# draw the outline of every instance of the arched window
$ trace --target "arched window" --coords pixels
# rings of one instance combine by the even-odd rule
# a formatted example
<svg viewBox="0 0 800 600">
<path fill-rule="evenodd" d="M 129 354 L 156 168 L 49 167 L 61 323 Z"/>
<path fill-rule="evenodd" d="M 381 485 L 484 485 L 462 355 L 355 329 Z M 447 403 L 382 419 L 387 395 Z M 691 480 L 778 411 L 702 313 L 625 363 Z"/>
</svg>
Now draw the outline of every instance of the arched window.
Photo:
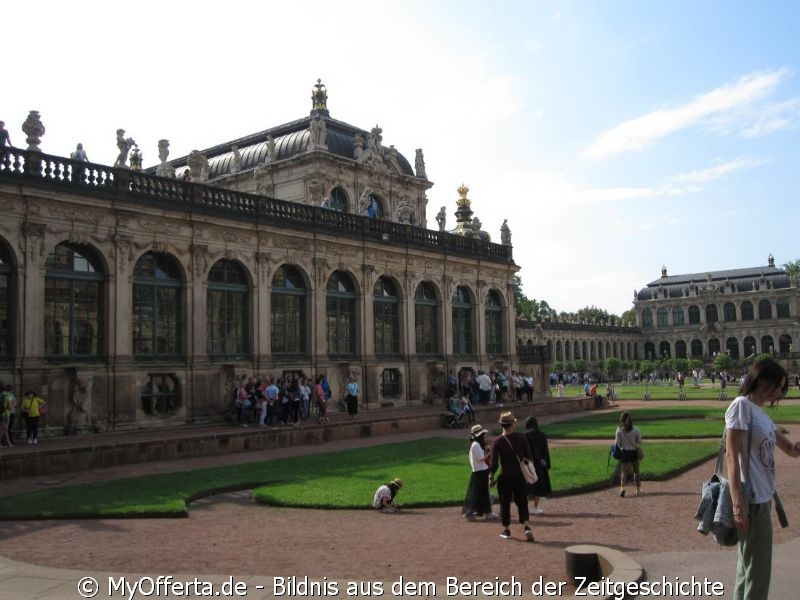
<svg viewBox="0 0 800 600">
<path fill-rule="evenodd" d="M 748 336 L 744 338 L 743 343 L 744 353 L 745 357 L 749 357 L 756 353 L 756 342 L 753 336 Z"/>
<path fill-rule="evenodd" d="M 682 307 L 678 306 L 673 308 L 672 314 L 673 324 L 675 326 L 680 326 L 684 325 L 684 312 Z"/>
<path fill-rule="evenodd" d="M 573 353 L 572 360 L 576 360 L 580 358 L 581 358 L 579 342 L 574 340 L 573 345 Z"/>
<path fill-rule="evenodd" d="M 726 350 L 732 359 L 737 360 L 739 359 L 739 347 L 737 338 L 733 337 L 729 337 L 726 341 Z"/>
<path fill-rule="evenodd" d="M 708 343 L 708 356 L 714 356 L 720 353 L 721 346 L 720 341 L 716 338 L 711 338 Z"/>
<path fill-rule="evenodd" d="M 669 309 L 666 307 L 661 307 L 657 309 L 657 326 L 660 328 L 666 328 L 669 324 L 668 319 L 669 313 Z"/>
<path fill-rule="evenodd" d="M 735 304 L 731 302 L 724 303 L 724 318 L 725 322 L 736 322 L 736 309 Z"/>
<path fill-rule="evenodd" d="M 675 341 L 675 352 L 676 358 L 687 358 L 687 349 L 685 341 L 681 340 Z"/>
<path fill-rule="evenodd" d="M 439 303 L 434 286 L 429 282 L 422 282 L 418 285 L 415 295 L 415 329 L 416 353 L 422 355 L 439 354 Z"/>
<path fill-rule="evenodd" d="M 103 267 L 92 248 L 61 242 L 47 258 L 46 263 L 44 314 L 45 352 L 50 357 L 97 357 L 101 352 L 103 322 Z"/>
<path fill-rule="evenodd" d="M 776 308 L 777 318 L 790 318 L 790 304 L 788 299 L 784 298 L 781 298 L 776 301 Z"/>
<path fill-rule="evenodd" d="M 563 361 L 567 362 L 572 360 L 572 353 L 571 355 L 572 346 L 571 342 L 567 341 L 564 344 L 564 356 Z"/>
<path fill-rule="evenodd" d="M 718 321 L 718 312 L 716 304 L 707 304 L 705 308 L 706 316 L 706 323 L 710 325 Z"/>
<path fill-rule="evenodd" d="M 503 317 L 502 306 L 499 294 L 496 290 L 491 290 L 487 293 L 485 308 L 486 352 L 489 355 L 494 355 L 503 354 Z M 558 347 L 558 353 L 560 356 L 560 341 Z"/>
<path fill-rule="evenodd" d="M 656 358 L 655 343 L 647 341 L 644 346 L 645 358 L 647 360 L 652 360 Z"/>
<path fill-rule="evenodd" d="M 668 341 L 662 341 L 659 346 L 659 357 L 662 359 L 667 359 L 671 358 L 671 350 L 670 345 Z"/>
<path fill-rule="evenodd" d="M 765 320 L 772 319 L 772 306 L 770 300 L 764 299 L 758 302 L 758 312 L 760 320 Z"/>
<path fill-rule="evenodd" d="M 348 205 L 348 197 L 345 191 L 340 187 L 336 187 L 331 192 L 330 197 L 329 208 L 334 211 L 346 213 Z"/>
<path fill-rule="evenodd" d="M 134 270 L 132 329 L 133 354 L 138 357 L 172 357 L 180 355 L 183 351 L 182 286 L 181 269 L 174 259 L 163 253 L 148 252 L 139 259 Z"/>
<path fill-rule="evenodd" d="M 585 360 L 589 357 L 589 355 L 587 351 L 587 342 L 582 340 L 581 345 L 581 358 Z"/>
<path fill-rule="evenodd" d="M 703 345 L 700 339 L 693 339 L 690 346 L 690 350 L 692 358 L 703 356 Z"/>
<path fill-rule="evenodd" d="M 370 218 L 383 219 L 385 215 L 383 203 L 379 196 L 373 194 L 369 194 L 366 209 L 366 213 Z"/>
<path fill-rule="evenodd" d="M 453 353 L 456 355 L 467 355 L 472 354 L 473 350 L 472 306 L 469 289 L 463 286 L 458 286 L 455 291 L 451 300 L 452 306 L 453 334 Z"/>
<path fill-rule="evenodd" d="M 650 329 L 653 327 L 652 314 L 651 309 L 647 308 L 642 311 L 642 325 L 643 329 Z"/>
<path fill-rule="evenodd" d="M 774 342 L 772 336 L 766 335 L 761 337 L 761 353 L 773 353 L 775 350 Z"/>
<path fill-rule="evenodd" d="M 562 344 L 561 340 L 557 340 L 556 342 L 555 349 L 555 360 L 560 362 L 564 360 L 563 354 L 562 351 Z"/>
<path fill-rule="evenodd" d="M 214 264 L 209 273 L 207 295 L 207 351 L 209 355 L 223 357 L 240 356 L 248 353 L 249 339 L 249 288 L 247 275 L 238 263 L 228 260 L 220 260 Z"/>
<path fill-rule="evenodd" d="M 12 287 L 14 282 L 13 275 L 13 267 L 12 256 L 4 244 L 0 243 L 0 359 L 6 359 L 12 357 L 14 351 L 12 347 L 12 340 L 13 306 L 12 302 L 13 294 Z"/>
<path fill-rule="evenodd" d="M 695 305 L 691 305 L 688 310 L 689 320 L 689 325 L 696 324 L 700 324 L 700 311 L 699 307 Z"/>
<path fill-rule="evenodd" d="M 779 337 L 779 354 L 786 354 L 792 351 L 792 337 L 786 334 L 784 334 Z"/>
<path fill-rule="evenodd" d="M 590 360 L 592 361 L 596 361 L 597 359 L 596 344 L 594 340 L 590 340 Z"/>
<path fill-rule="evenodd" d="M 400 323 L 399 314 L 400 298 L 396 287 L 390 278 L 381 275 L 375 283 L 373 295 L 374 330 L 374 350 L 376 355 L 397 355 L 400 351 Z"/>
<path fill-rule="evenodd" d="M 297 355 L 306 353 L 306 302 L 307 292 L 302 274 L 295 266 L 285 265 L 277 269 L 272 281 L 271 300 L 271 349 L 273 354 L 280 355 Z"/>
<path fill-rule="evenodd" d="M 328 280 L 326 298 L 327 340 L 328 354 L 334 356 L 351 356 L 356 354 L 357 328 L 355 287 L 352 278 L 346 273 L 342 271 L 335 271 Z"/>
<path fill-rule="evenodd" d="M 741 321 L 750 321 L 754 320 L 754 309 L 752 304 L 749 300 L 741 303 Z"/>
</svg>

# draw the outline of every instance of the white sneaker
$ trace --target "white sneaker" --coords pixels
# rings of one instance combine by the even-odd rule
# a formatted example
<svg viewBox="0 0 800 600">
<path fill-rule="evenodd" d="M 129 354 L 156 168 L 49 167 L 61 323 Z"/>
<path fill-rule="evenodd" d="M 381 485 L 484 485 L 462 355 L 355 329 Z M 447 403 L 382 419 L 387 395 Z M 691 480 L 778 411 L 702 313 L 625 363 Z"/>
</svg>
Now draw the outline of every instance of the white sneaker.
<svg viewBox="0 0 800 600">
<path fill-rule="evenodd" d="M 544 512 L 543 509 L 539 508 L 540 507 L 536 507 L 531 510 L 532 514 L 540 515 L 545 513 Z"/>
</svg>

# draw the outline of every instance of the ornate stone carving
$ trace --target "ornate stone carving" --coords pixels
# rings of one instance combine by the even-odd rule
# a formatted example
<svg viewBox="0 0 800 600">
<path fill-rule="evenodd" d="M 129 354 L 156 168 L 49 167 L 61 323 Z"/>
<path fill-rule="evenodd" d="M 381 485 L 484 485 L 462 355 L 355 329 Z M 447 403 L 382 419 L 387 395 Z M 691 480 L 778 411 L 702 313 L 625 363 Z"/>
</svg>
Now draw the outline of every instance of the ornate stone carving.
<svg viewBox="0 0 800 600">
<path fill-rule="evenodd" d="M 481 222 L 477 217 L 473 217 L 471 225 L 472 237 L 476 239 L 480 239 L 481 226 L 482 226 Z"/>
<path fill-rule="evenodd" d="M 97 215 L 85 210 L 56 206 L 48 206 L 48 211 L 51 216 L 60 218 L 74 223 L 75 222 L 98 226 L 100 222 L 100 217 Z"/>
<path fill-rule="evenodd" d="M 26 135 L 26 141 L 28 144 L 27 150 L 39 152 L 41 151 L 39 146 L 41 139 L 45 132 L 45 128 L 41 121 L 39 112 L 35 110 L 31 110 L 28 115 L 21 128 Z"/>
<path fill-rule="evenodd" d="M 421 148 L 415 150 L 415 170 L 416 176 L 420 178 L 427 179 L 425 167 L 425 163 L 423 154 L 423 150 Z"/>
<path fill-rule="evenodd" d="M 375 266 L 368 264 L 363 264 L 362 268 L 364 279 L 364 287 L 365 293 L 371 293 L 371 292 L 375 277 Z"/>
<path fill-rule="evenodd" d="M 37 264 L 39 258 L 45 256 L 45 249 L 44 245 L 46 232 L 46 225 L 39 223 L 32 223 L 25 221 L 22 226 L 21 249 L 27 253 L 29 259 L 33 264 Z"/>
<path fill-rule="evenodd" d="M 165 223 L 160 221 L 154 221 L 147 219 L 140 218 L 137 219 L 139 227 L 143 230 L 149 232 L 154 233 L 163 232 L 165 229 Z"/>
<path fill-rule="evenodd" d="M 208 245 L 191 244 L 190 246 L 191 258 L 191 271 L 194 277 L 199 279 L 203 278 L 208 269 Z"/>
<path fill-rule="evenodd" d="M 241 154 L 237 145 L 232 145 L 231 150 L 233 156 L 230 171 L 231 175 L 237 173 L 242 170 L 242 158 Z"/>
<path fill-rule="evenodd" d="M 167 162 L 169 154 L 169 141 L 166 139 L 161 139 L 158 143 L 158 152 L 160 163 L 156 169 L 156 175 L 162 177 L 175 178 L 175 171 Z"/>
<path fill-rule="evenodd" d="M 115 233 L 112 237 L 117 264 L 118 271 L 122 273 L 126 271 L 128 265 L 133 258 L 133 245 L 132 236 Z"/>
<path fill-rule="evenodd" d="M 276 143 L 272 135 L 268 135 L 266 141 L 266 146 L 267 152 L 264 163 L 268 163 L 272 162 L 277 159 L 277 152 Z"/>
<path fill-rule="evenodd" d="M 256 260 L 259 269 L 261 282 L 263 283 L 270 282 L 272 273 L 273 265 L 272 257 L 269 253 L 263 252 L 256 252 Z"/>
<path fill-rule="evenodd" d="M 90 420 L 92 400 L 92 388 L 93 378 L 90 376 L 83 378 L 75 376 L 72 380 L 70 403 L 71 404 L 70 411 L 67 416 L 67 428 L 73 434 L 82 431 L 86 431 L 90 428 L 91 420 Z"/>
<path fill-rule="evenodd" d="M 119 168 L 127 168 L 128 153 L 132 147 L 136 145 L 136 142 L 131 138 L 124 138 L 125 130 L 120 128 L 116 133 L 117 144 L 119 151 L 118 156 L 114 164 L 114 167 Z"/>
<path fill-rule="evenodd" d="M 327 150 L 328 148 L 325 143 L 327 135 L 327 127 L 324 119 L 320 118 L 311 118 L 309 125 L 310 136 L 308 146 L 308 150 Z"/>
<path fill-rule="evenodd" d="M 501 241 L 502 245 L 507 246 L 511 246 L 511 232 L 509 227 L 507 223 L 507 219 L 504 219 L 503 223 L 501 226 Z"/>
<path fill-rule="evenodd" d="M 354 157 L 356 161 L 359 161 L 364 152 L 364 137 L 360 134 L 356 134 L 353 136 L 354 148 Z"/>
<path fill-rule="evenodd" d="M 314 271 L 315 281 L 318 286 L 322 286 L 326 281 L 326 276 L 329 269 L 329 264 L 327 259 L 323 257 L 314 257 L 312 263 L 313 263 Z"/>
<path fill-rule="evenodd" d="M 437 214 L 436 219 L 438 226 L 440 232 L 444 232 L 446 229 L 446 221 L 447 217 L 446 212 L 446 207 L 442 206 Z"/>
<path fill-rule="evenodd" d="M 196 182 L 204 182 L 208 180 L 210 169 L 208 159 L 199 150 L 192 150 L 188 156 L 187 161 L 191 174 L 192 180 Z"/>
<path fill-rule="evenodd" d="M 154 240 L 152 243 L 152 251 L 160 253 L 165 253 L 167 250 L 167 243 L 163 241 Z"/>
</svg>

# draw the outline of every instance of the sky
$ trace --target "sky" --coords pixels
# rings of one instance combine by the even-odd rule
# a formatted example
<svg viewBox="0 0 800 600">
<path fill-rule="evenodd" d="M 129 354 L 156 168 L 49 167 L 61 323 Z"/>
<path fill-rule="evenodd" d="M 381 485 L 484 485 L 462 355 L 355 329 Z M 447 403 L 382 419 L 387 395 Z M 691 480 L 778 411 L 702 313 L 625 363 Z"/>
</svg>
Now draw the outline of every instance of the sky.
<svg viewBox="0 0 800 600">
<path fill-rule="evenodd" d="M 427 176 L 435 184 L 428 194 L 428 226 L 436 229 L 435 214 L 446 205 L 449 229 L 454 227 L 458 186 L 467 184 L 474 214 L 498 243 L 502 221 L 507 218 L 525 294 L 563 312 L 593 305 L 618 315 L 632 307 L 633 291 L 660 277 L 662 265 L 670 275 L 762 266 L 771 252 L 778 266 L 800 258 L 797 241 L 800 140 L 800 2 L 594 0 L 481 2 L 465 0 L 382 2 L 340 1 L 184 2 L 57 2 L 44 1 L 3 6 L 5 54 L 0 112 L 15 146 L 26 145 L 20 127 L 30 110 L 38 110 L 46 128 L 41 151 L 66 157 L 81 141 L 91 161 L 111 165 L 116 157 L 115 129 L 121 128 L 140 145 L 146 166 L 156 164 L 158 139 L 169 139 L 171 159 L 309 115 L 311 90 L 318 77 L 327 87 L 330 116 L 367 130 L 380 124 L 385 145 L 394 145 L 413 165 L 415 148 L 424 150 Z"/>
</svg>

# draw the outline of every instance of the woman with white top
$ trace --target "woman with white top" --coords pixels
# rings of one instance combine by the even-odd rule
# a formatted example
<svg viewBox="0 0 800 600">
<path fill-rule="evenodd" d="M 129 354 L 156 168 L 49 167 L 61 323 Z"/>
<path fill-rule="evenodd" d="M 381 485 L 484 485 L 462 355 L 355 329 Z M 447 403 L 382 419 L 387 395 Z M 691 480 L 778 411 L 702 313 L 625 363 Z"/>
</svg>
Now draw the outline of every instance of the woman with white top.
<svg viewBox="0 0 800 600">
<path fill-rule="evenodd" d="M 489 461 L 490 451 L 486 444 L 485 435 L 489 432 L 478 423 L 471 428 L 469 458 L 472 471 L 462 512 L 465 518 L 471 520 L 486 515 L 488 519 L 492 515 L 489 485 Z"/>
</svg>

